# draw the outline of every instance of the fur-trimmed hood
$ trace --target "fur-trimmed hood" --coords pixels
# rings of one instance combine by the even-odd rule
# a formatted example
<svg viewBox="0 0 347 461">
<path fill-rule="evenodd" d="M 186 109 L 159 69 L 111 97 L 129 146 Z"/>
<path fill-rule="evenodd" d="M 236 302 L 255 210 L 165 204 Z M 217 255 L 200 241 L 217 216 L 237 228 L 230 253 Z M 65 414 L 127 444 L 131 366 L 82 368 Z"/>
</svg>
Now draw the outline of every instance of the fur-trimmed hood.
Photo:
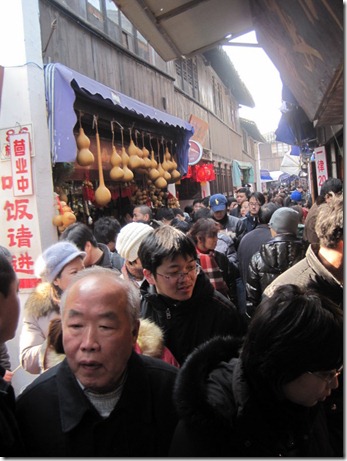
<svg viewBox="0 0 347 461">
<path fill-rule="evenodd" d="M 27 313 L 34 316 L 38 318 L 47 316 L 47 314 L 54 311 L 58 313 L 60 312 L 58 304 L 53 300 L 51 283 L 43 282 L 38 285 L 33 293 L 31 293 L 26 302 L 24 308 Z"/>
<path fill-rule="evenodd" d="M 163 333 L 159 326 L 152 322 L 148 319 L 140 319 L 140 326 L 137 341 L 143 355 L 145 355 L 157 358 L 161 358 L 163 353 L 164 345 Z"/>
<path fill-rule="evenodd" d="M 211 428 L 211 421 L 213 421 L 212 425 L 217 431 L 226 426 L 230 427 L 232 419 L 239 412 L 239 408 L 243 406 L 243 396 L 240 390 L 240 396 L 241 400 L 233 395 L 233 388 L 242 389 L 238 382 L 240 373 L 233 372 L 239 369 L 240 363 L 238 357 L 242 342 L 242 338 L 222 337 L 216 337 L 200 346 L 189 356 L 179 372 L 174 389 L 174 399 L 179 416 L 185 420 L 189 425 L 204 429 Z"/>
</svg>

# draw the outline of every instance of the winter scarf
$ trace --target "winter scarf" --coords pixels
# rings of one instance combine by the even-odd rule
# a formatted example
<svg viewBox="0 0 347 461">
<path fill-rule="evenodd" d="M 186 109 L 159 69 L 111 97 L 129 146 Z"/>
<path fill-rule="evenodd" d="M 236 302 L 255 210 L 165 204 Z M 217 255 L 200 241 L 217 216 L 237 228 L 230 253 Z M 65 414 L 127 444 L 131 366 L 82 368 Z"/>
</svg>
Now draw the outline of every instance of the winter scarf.
<svg viewBox="0 0 347 461">
<path fill-rule="evenodd" d="M 196 248 L 197 252 L 200 262 L 201 267 L 208 277 L 210 281 L 214 288 L 228 298 L 228 288 L 223 278 L 221 269 L 219 267 L 216 261 L 213 250 L 207 253 L 203 253 Z"/>
</svg>

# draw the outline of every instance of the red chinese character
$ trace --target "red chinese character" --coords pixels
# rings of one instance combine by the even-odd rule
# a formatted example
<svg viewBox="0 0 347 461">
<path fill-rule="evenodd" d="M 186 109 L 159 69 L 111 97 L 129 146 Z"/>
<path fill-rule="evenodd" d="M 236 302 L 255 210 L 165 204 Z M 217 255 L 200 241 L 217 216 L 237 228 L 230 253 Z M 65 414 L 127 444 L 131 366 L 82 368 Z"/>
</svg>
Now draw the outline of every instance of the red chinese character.
<svg viewBox="0 0 347 461">
<path fill-rule="evenodd" d="M 16 245 L 16 239 L 17 241 L 17 246 L 20 247 L 26 247 L 31 248 L 31 243 L 30 239 L 34 236 L 33 235 L 28 227 L 26 227 L 22 224 L 17 230 L 16 236 L 15 233 L 15 229 L 12 228 L 8 229 L 8 233 L 7 235 L 9 239 L 9 246 L 12 246 L 11 247 Z"/>
<path fill-rule="evenodd" d="M 10 176 L 2 176 L 1 179 L 1 184 L 2 190 L 6 190 L 7 189 L 11 190 L 13 185 L 12 177 Z"/>
<path fill-rule="evenodd" d="M 15 156 L 17 157 L 25 155 L 25 140 L 23 139 L 19 140 L 15 140 L 13 143 Z"/>
<path fill-rule="evenodd" d="M 7 200 L 5 204 L 3 209 L 7 212 L 7 217 L 6 219 L 7 221 L 27 218 L 31 220 L 33 217 L 33 215 L 27 211 L 29 200 L 27 199 L 16 199 L 13 204 Z"/>
<path fill-rule="evenodd" d="M 29 182 L 28 178 L 22 176 L 18 179 L 17 180 L 17 185 L 19 191 L 25 192 L 29 187 Z M 18 193 L 17 195 L 19 195 Z"/>
<path fill-rule="evenodd" d="M 15 163 L 16 167 L 16 173 L 28 173 L 27 163 L 26 159 L 22 158 L 18 158 Z"/>
<path fill-rule="evenodd" d="M 29 256 L 27 252 L 21 255 L 17 258 L 18 259 L 14 258 L 13 263 L 14 268 L 17 273 L 34 274 L 33 265 L 34 267 L 34 262 L 31 256 Z"/>
<path fill-rule="evenodd" d="M 319 172 L 320 172 L 324 171 L 325 167 L 324 161 L 323 160 L 319 160 L 317 166 Z"/>
<path fill-rule="evenodd" d="M 9 240 L 9 246 L 12 247 L 16 245 L 15 236 L 15 229 L 13 228 L 9 228 L 8 231 L 7 236 Z"/>
</svg>

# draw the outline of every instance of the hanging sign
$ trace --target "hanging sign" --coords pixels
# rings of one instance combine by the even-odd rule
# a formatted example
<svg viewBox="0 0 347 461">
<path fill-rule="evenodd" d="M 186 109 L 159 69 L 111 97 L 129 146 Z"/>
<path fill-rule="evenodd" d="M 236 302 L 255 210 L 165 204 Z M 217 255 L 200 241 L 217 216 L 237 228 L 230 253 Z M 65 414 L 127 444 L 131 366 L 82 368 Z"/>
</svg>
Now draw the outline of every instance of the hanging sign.
<svg viewBox="0 0 347 461">
<path fill-rule="evenodd" d="M 327 164 L 325 147 L 324 146 L 320 146 L 320 147 L 314 149 L 315 153 L 315 162 L 316 170 L 317 182 L 318 194 L 320 194 L 320 190 L 322 185 L 328 178 Z"/>
<path fill-rule="evenodd" d="M 22 132 L 24 133 L 12 134 L 9 136 L 10 142 L 10 153 L 12 170 L 13 188 L 13 194 L 15 197 L 20 196 L 27 196 L 33 194 L 32 174 L 30 151 L 30 136 L 29 132 Z"/>
<path fill-rule="evenodd" d="M 196 165 L 201 159 L 203 154 L 203 150 L 202 146 L 199 142 L 194 140 L 190 140 L 189 142 L 188 159 L 188 165 Z"/>
</svg>

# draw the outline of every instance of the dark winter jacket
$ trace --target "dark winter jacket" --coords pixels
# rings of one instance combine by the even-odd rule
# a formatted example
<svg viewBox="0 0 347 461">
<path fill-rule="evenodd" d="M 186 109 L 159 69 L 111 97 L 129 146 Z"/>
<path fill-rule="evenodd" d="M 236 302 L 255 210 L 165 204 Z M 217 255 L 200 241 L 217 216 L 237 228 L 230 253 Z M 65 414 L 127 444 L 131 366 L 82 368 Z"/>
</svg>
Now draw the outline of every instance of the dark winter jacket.
<svg viewBox="0 0 347 461">
<path fill-rule="evenodd" d="M 93 264 L 99 266 L 114 269 L 115 271 L 119 270 L 115 267 L 113 267 L 112 258 L 112 254 L 106 244 L 101 243 L 96 244 L 98 247 L 103 253 L 99 260 Z"/>
<path fill-rule="evenodd" d="M 164 342 L 180 364 L 184 362 L 185 358 L 199 345 L 217 335 L 242 335 L 244 326 L 235 305 L 221 294 L 215 290 L 204 273 L 199 272 L 192 296 L 189 300 L 181 302 L 168 298 L 157 293 L 154 286 L 145 281 L 141 286 L 142 299 L 141 304 L 141 316 L 155 322 L 164 331 Z"/>
<path fill-rule="evenodd" d="M 265 401 L 263 392 L 253 391 L 243 373 L 242 365 L 237 352 L 240 344 L 237 340 L 228 338 L 215 338 L 197 349 L 187 360 L 178 375 L 175 386 L 174 398 L 180 420 L 174 435 L 170 451 L 171 457 L 250 457 L 264 457 L 268 458 L 281 456 L 294 457 L 320 457 L 335 456 L 328 439 L 325 417 L 320 403 L 311 408 L 296 405 L 286 400 L 280 401 L 274 396 Z"/>
<path fill-rule="evenodd" d="M 248 267 L 248 273 L 246 285 L 247 312 L 251 317 L 255 309 L 261 301 L 264 290 L 274 279 L 304 258 L 305 254 L 305 248 L 301 240 L 297 240 L 296 236 L 292 234 L 279 234 L 266 243 L 262 244 L 260 250 L 252 256 L 251 261 Z"/>
<path fill-rule="evenodd" d="M 248 267 L 252 257 L 257 251 L 259 251 L 262 244 L 268 242 L 272 238 L 270 230 L 267 224 L 259 224 L 256 228 L 245 235 L 242 239 L 238 248 L 237 254 L 238 258 L 239 265 L 240 275 L 245 285 L 247 279 L 248 271 Z"/>
<path fill-rule="evenodd" d="M 241 218 L 241 221 L 244 223 L 246 230 L 245 234 L 246 233 L 250 232 L 256 228 L 259 224 L 260 223 L 259 220 L 258 216 L 253 216 L 248 212 L 245 217 Z"/>
<path fill-rule="evenodd" d="M 230 264 L 232 272 L 235 278 L 240 277 L 239 270 L 239 264 L 237 252 L 232 237 L 228 235 L 222 231 L 218 232 L 218 237 L 217 244 L 215 250 L 226 255 Z"/>
<path fill-rule="evenodd" d="M 26 455 L 23 449 L 23 444 L 15 417 L 15 397 L 13 389 L 11 385 L 0 378 L 0 452 L 2 457 L 17 457 Z"/>
<path fill-rule="evenodd" d="M 276 288 L 284 284 L 294 284 L 299 286 L 306 290 L 314 290 L 320 295 L 327 297 L 340 308 L 343 309 L 343 284 L 338 281 L 334 276 L 321 262 L 318 257 L 319 244 L 311 244 L 307 249 L 305 258 L 277 278 L 266 289 L 264 293 L 265 296 L 271 297 Z M 334 444 L 337 456 L 343 457 L 345 453 L 344 448 L 345 437 L 344 422 L 343 376 L 339 376 L 339 388 L 334 392 L 325 400 L 324 405 L 327 414 L 329 431 Z"/>
<path fill-rule="evenodd" d="M 102 418 L 85 394 L 70 369 L 66 360 L 45 372 L 26 388 L 17 401 L 17 417 L 25 443 L 27 456 L 36 457 L 161 457 L 167 456 L 171 439 L 177 420 L 172 401 L 172 392 L 177 369 L 158 359 L 138 355 L 134 352 L 128 362 L 128 373 L 120 399 L 108 418 Z"/>
</svg>

